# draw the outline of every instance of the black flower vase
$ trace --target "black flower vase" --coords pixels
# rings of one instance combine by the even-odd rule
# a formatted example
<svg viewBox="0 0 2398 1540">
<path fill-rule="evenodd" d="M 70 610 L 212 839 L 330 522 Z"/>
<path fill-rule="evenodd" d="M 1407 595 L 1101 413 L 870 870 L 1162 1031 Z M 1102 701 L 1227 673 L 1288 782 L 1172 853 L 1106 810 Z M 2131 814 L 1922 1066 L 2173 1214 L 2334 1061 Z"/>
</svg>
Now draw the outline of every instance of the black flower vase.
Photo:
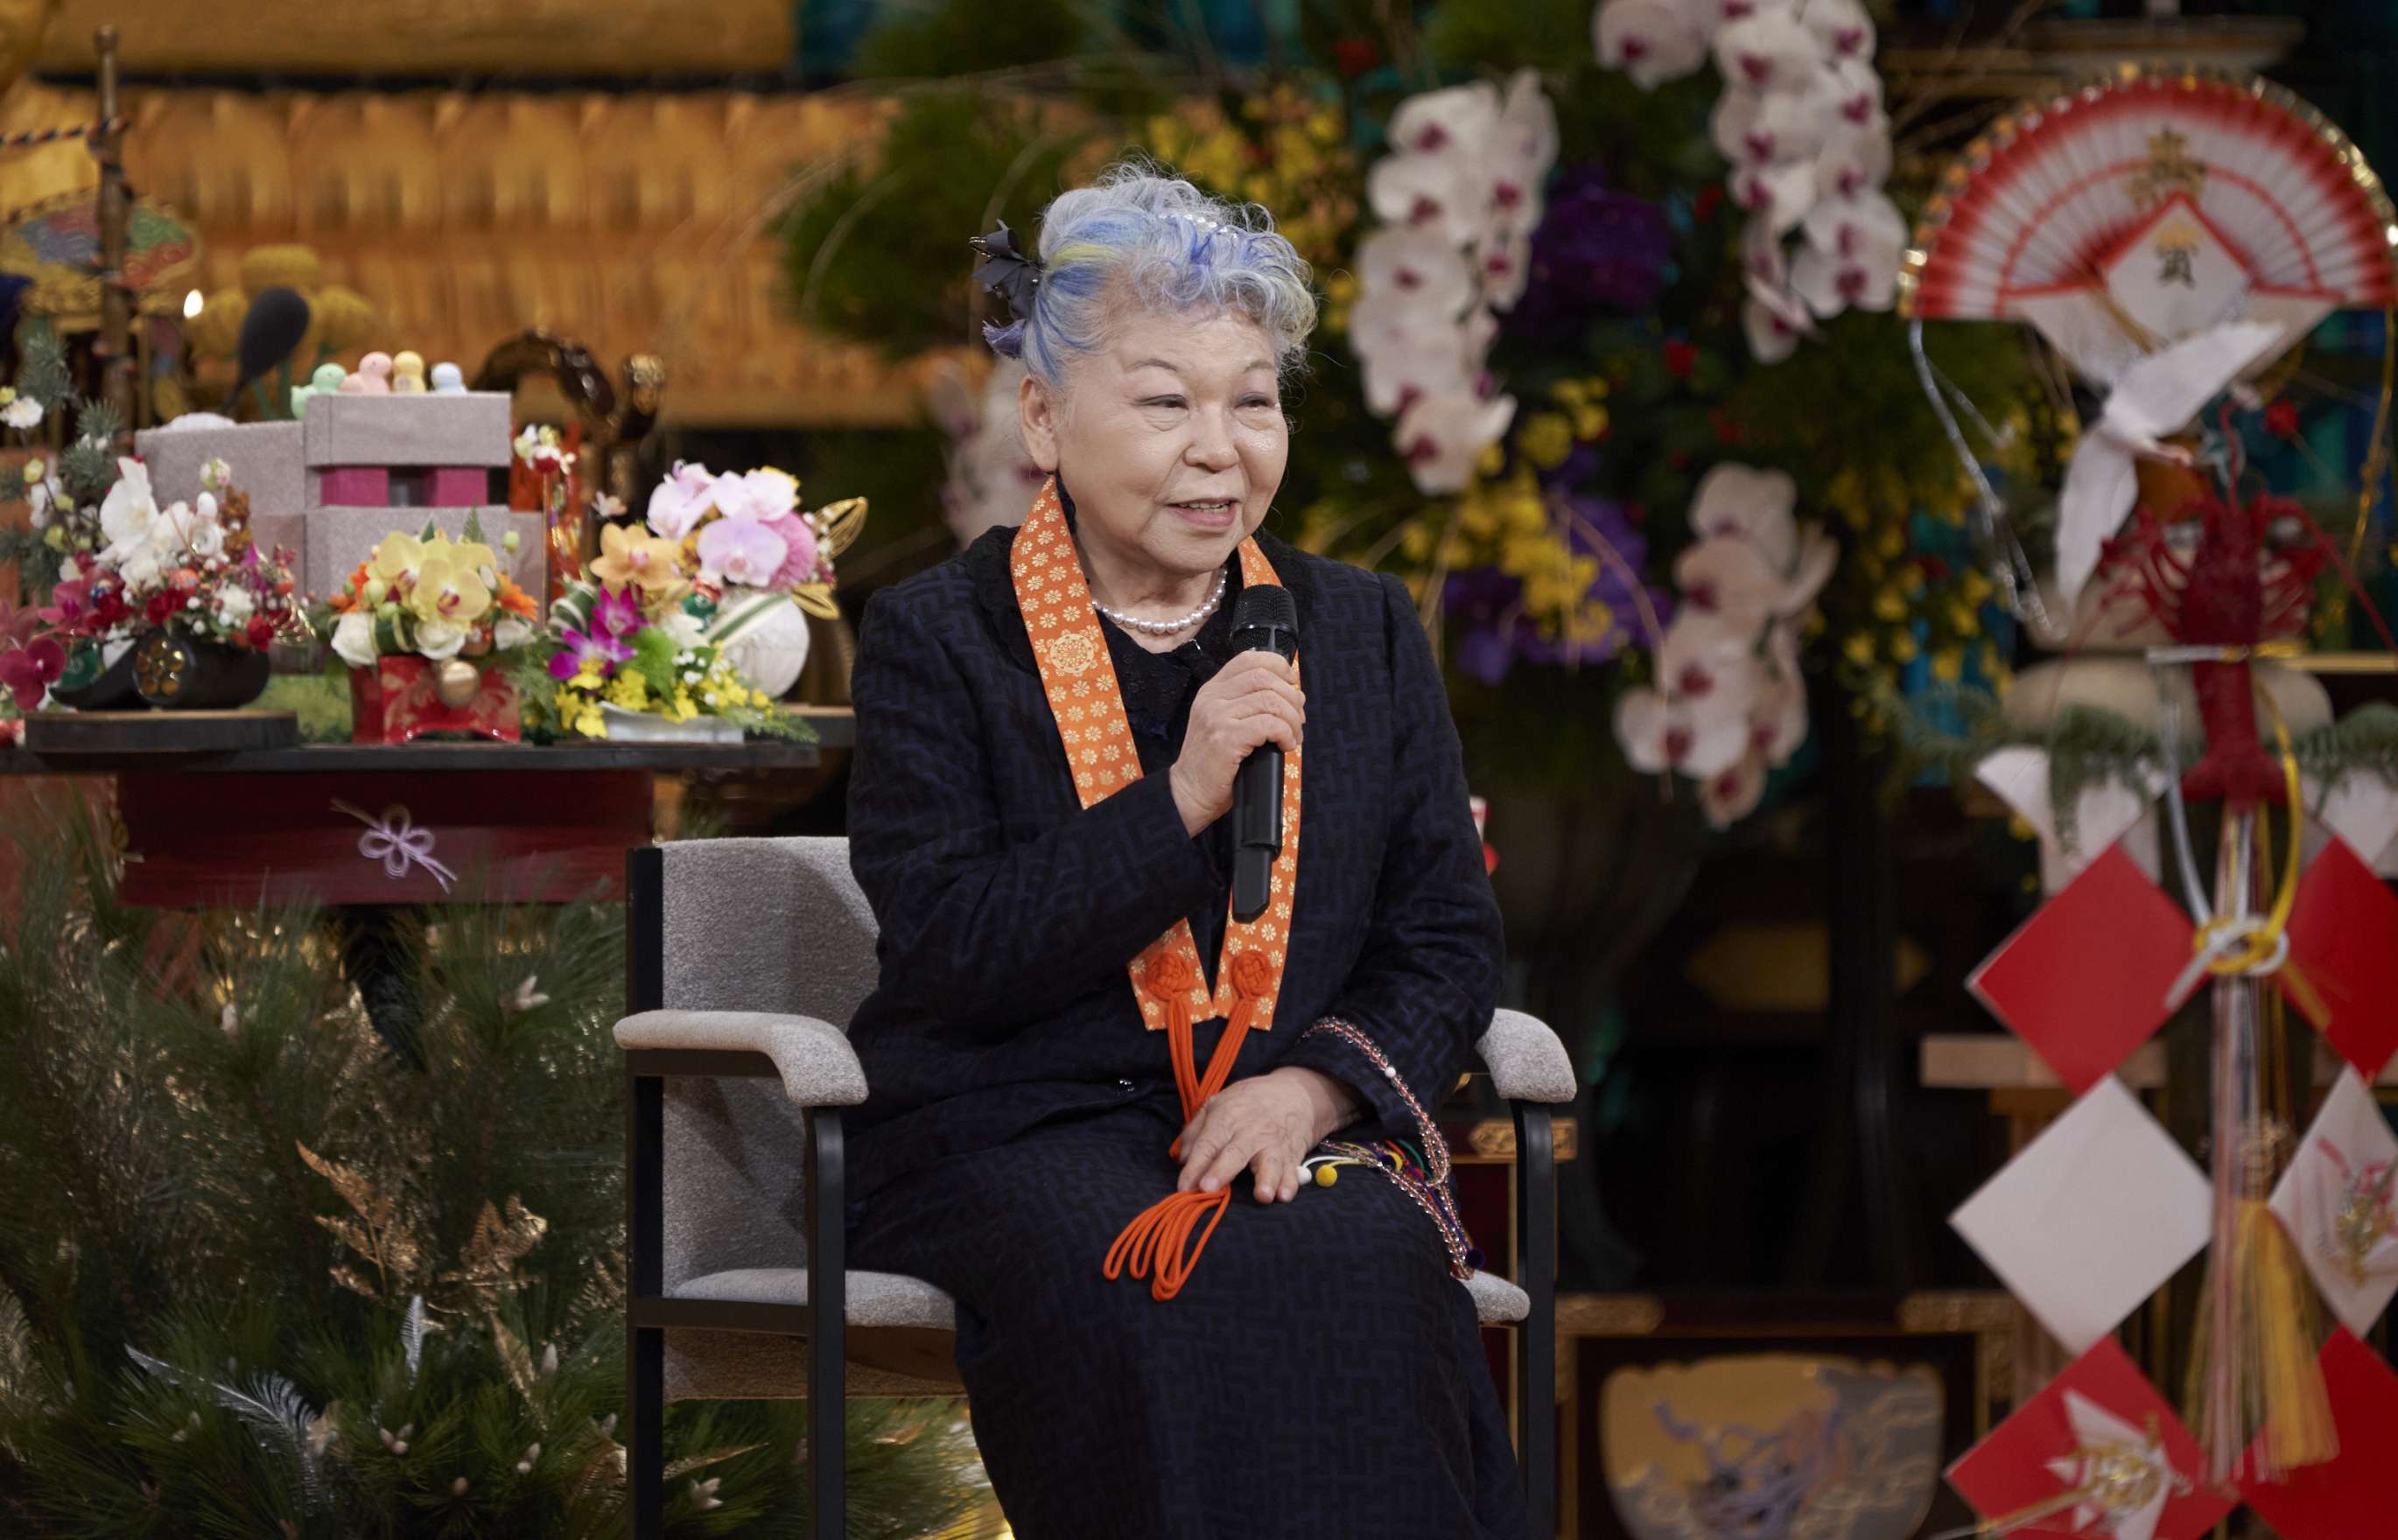
<svg viewBox="0 0 2398 1540">
<path fill-rule="evenodd" d="M 103 665 L 100 663 L 101 643 L 83 643 L 70 656 L 67 676 L 50 689 L 50 700 L 81 712 L 137 707 L 140 703 L 134 671 L 135 648 L 128 647 L 111 663 Z M 79 682 L 68 683 L 67 679 L 79 677 Z"/>
<path fill-rule="evenodd" d="M 131 651 L 135 687 L 141 700 L 154 708 L 172 710 L 232 709 L 249 703 L 264 690 L 270 676 L 270 660 L 266 651 L 196 638 L 174 628 L 163 627 L 143 636 Z"/>
</svg>

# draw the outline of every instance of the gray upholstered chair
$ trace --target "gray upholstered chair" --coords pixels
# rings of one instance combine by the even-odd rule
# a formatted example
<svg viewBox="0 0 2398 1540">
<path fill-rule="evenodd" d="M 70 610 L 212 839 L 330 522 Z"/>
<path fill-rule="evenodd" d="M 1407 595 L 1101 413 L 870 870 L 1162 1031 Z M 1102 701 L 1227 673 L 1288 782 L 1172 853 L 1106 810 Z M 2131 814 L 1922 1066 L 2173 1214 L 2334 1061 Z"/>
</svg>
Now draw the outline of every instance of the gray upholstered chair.
<svg viewBox="0 0 2398 1540">
<path fill-rule="evenodd" d="M 863 1103 L 869 1088 L 844 1032 L 877 977 L 874 919 L 850 872 L 844 839 L 743 837 L 634 849 L 627 863 L 627 1015 L 614 1029 L 627 1072 L 627 1486 L 634 1540 L 658 1535 L 665 1495 L 659 1425 L 667 1399 L 806 1399 L 835 1407 L 847 1396 L 955 1395 L 952 1301 L 923 1280 L 844 1266 L 842 1108 Z M 1479 1046 L 1499 1092 L 1512 1103 L 1517 1128 L 1516 1284 L 1485 1272 L 1469 1284 L 1481 1320 L 1517 1328 L 1518 1442 L 1538 1537 L 1555 1533 L 1554 1199 L 1549 1104 L 1571 1101 L 1576 1086 L 1567 1055 L 1548 1027 L 1525 1014 L 1501 1011 Z M 842 1533 L 842 1438 L 808 1440 L 815 1534 Z"/>
</svg>

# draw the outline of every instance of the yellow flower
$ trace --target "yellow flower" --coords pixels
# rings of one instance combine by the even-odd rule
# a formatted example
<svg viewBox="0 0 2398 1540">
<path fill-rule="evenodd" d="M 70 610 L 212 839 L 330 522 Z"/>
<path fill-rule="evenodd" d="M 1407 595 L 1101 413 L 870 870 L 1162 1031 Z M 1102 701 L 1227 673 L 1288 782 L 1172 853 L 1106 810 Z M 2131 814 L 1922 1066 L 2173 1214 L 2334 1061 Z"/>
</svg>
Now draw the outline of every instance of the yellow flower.
<svg viewBox="0 0 2398 1540">
<path fill-rule="evenodd" d="M 678 722 L 689 720 L 699 714 L 688 691 L 678 689 L 672 705 L 667 714 L 670 719 Z"/>
<path fill-rule="evenodd" d="M 1875 648 L 1873 636 L 1870 632 L 1860 630 L 1850 635 L 1843 643 L 1843 654 L 1852 663 L 1861 667 L 1870 666 L 1874 659 Z"/>
<path fill-rule="evenodd" d="M 1920 649 L 1913 635 L 1909 630 L 1898 630 L 1891 636 L 1887 649 L 1892 660 L 1900 663 L 1911 663 L 1918 655 Z"/>
<path fill-rule="evenodd" d="M 483 618 L 492 607 L 494 596 L 476 570 L 458 558 L 454 550 L 428 554 L 417 574 L 417 582 L 406 601 L 420 620 L 443 622 L 461 626 L 472 625 Z"/>
<path fill-rule="evenodd" d="M 1961 678 L 1963 661 L 1962 649 L 1951 647 L 1936 651 L 1932 660 L 1932 671 L 1934 676 L 1943 683 L 1955 684 Z"/>
<path fill-rule="evenodd" d="M 573 730 L 584 737 L 601 738 L 606 735 L 606 719 L 595 705 L 586 704 L 577 713 L 573 722 Z"/>
<path fill-rule="evenodd" d="M 1886 558 L 1894 560 L 1904 555 L 1907 546 L 1907 534 L 1903 525 L 1893 525 L 1884 529 L 1878 539 L 1878 549 Z"/>
<path fill-rule="evenodd" d="M 1967 567 L 1961 574 L 1960 584 L 1961 595 L 1966 603 L 1977 608 L 1992 596 L 1993 586 L 1983 571 L 1978 567 Z"/>
<path fill-rule="evenodd" d="M 601 529 L 603 554 L 590 563 L 590 572 L 613 590 L 631 584 L 640 588 L 645 605 L 669 602 L 687 589 L 675 542 L 640 530 L 611 523 Z"/>
<path fill-rule="evenodd" d="M 607 687 L 606 695 L 610 703 L 633 711 L 646 710 L 650 703 L 646 680 L 642 675 L 628 669 L 619 674 Z"/>
<path fill-rule="evenodd" d="M 1912 598 L 1920 595 L 1924 588 L 1924 578 L 1920 568 L 1911 565 L 1902 570 L 1898 579 L 1900 590 L 1906 596 Z"/>
<path fill-rule="evenodd" d="M 410 535 L 396 532 L 387 535 L 377 544 L 370 563 L 370 575 L 381 578 L 388 584 L 396 584 L 415 573 L 428 552 L 424 542 Z"/>
<path fill-rule="evenodd" d="M 1595 403 L 1576 408 L 1573 418 L 1574 431 L 1578 438 L 1586 441 L 1596 441 L 1607 433 L 1610 421 L 1607 408 Z"/>
<path fill-rule="evenodd" d="M 1552 410 L 1532 414 L 1517 433 L 1517 444 L 1527 457 L 1540 469 L 1554 469 L 1572 452 L 1575 439 L 1573 426 L 1563 414 Z"/>
<path fill-rule="evenodd" d="M 1486 476 L 1497 475 L 1504 465 L 1504 452 L 1501 444 L 1495 441 L 1483 449 L 1477 457 L 1475 467 L 1477 473 Z"/>
<path fill-rule="evenodd" d="M 1952 601 L 1948 608 L 1948 615 L 1953 633 L 1960 637 L 1970 637 L 1977 635 L 1980 629 L 1977 612 L 1973 609 L 1963 604 Z"/>
<path fill-rule="evenodd" d="M 1877 593 L 1873 601 L 1873 613 L 1880 620 L 1894 623 L 1904 620 L 1908 612 L 1905 597 L 1894 588 L 1885 586 Z"/>
<path fill-rule="evenodd" d="M 1984 675 L 1994 681 L 2001 677 L 2005 670 L 1999 650 L 1994 642 L 1985 641 L 1981 646 L 1979 659 L 1981 669 Z"/>
</svg>

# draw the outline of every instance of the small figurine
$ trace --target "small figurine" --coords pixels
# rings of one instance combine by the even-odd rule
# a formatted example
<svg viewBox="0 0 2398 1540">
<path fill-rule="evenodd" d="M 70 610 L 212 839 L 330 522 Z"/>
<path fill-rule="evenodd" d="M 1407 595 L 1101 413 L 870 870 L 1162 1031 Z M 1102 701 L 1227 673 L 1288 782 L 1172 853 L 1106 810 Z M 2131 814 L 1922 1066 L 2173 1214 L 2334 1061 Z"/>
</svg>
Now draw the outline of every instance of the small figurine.
<svg viewBox="0 0 2398 1540">
<path fill-rule="evenodd" d="M 345 394 L 390 395 L 394 362 L 390 355 L 374 351 L 362 356 L 357 370 L 342 382 L 341 391 Z"/>
<path fill-rule="evenodd" d="M 393 371 L 391 389 L 394 394 L 421 394 L 425 392 L 424 363 L 421 355 L 413 351 L 402 351 L 394 355 L 392 362 Z"/>
<path fill-rule="evenodd" d="M 344 389 L 346 374 L 339 363 L 329 362 L 318 367 L 308 383 L 290 387 L 291 414 L 295 420 L 305 419 L 309 397 L 318 393 L 332 394 Z"/>
<path fill-rule="evenodd" d="M 464 394 L 466 390 L 462 369 L 455 363 L 444 361 L 434 365 L 431 376 L 433 392 L 437 394 Z"/>
</svg>

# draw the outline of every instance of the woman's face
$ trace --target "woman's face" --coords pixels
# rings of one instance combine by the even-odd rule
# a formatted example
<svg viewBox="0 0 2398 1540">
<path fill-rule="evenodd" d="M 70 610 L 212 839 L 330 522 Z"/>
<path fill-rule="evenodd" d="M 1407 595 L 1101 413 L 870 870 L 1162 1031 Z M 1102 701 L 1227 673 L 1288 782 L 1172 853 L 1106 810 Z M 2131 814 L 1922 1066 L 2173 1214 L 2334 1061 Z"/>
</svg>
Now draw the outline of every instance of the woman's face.
<svg viewBox="0 0 2398 1540">
<path fill-rule="evenodd" d="M 1027 448 L 1043 471 L 1058 474 L 1072 497 L 1083 539 L 1101 541 L 1115 558 L 1181 577 L 1213 570 L 1262 521 L 1283 477 L 1289 431 L 1281 408 L 1273 344 L 1261 327 L 1233 312 L 1187 317 L 1132 308 L 1119 315 L 1103 346 L 1074 357 L 1062 402 L 1029 377 L 1019 397 Z"/>
</svg>

